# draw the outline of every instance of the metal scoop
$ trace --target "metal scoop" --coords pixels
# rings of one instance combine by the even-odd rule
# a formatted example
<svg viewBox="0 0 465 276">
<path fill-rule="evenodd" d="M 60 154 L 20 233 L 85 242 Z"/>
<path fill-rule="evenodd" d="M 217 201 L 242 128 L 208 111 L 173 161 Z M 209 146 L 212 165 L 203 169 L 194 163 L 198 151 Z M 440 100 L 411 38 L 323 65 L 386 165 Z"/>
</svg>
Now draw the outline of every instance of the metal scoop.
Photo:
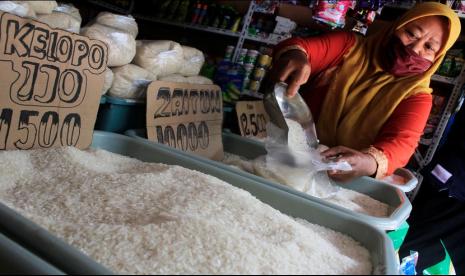
<svg viewBox="0 0 465 276">
<path fill-rule="evenodd" d="M 269 115 L 271 123 L 272 123 L 283 131 L 279 136 L 279 141 L 287 145 L 287 142 L 289 129 L 285 120 L 287 118 L 296 121 L 301 124 L 305 132 L 308 145 L 313 148 L 317 148 L 319 142 L 317 136 L 315 125 L 311 112 L 307 105 L 298 92 L 293 98 L 287 96 L 286 92 L 288 85 L 285 83 L 281 82 L 275 84 L 272 92 L 266 94 L 264 102 L 265 108 Z"/>
</svg>

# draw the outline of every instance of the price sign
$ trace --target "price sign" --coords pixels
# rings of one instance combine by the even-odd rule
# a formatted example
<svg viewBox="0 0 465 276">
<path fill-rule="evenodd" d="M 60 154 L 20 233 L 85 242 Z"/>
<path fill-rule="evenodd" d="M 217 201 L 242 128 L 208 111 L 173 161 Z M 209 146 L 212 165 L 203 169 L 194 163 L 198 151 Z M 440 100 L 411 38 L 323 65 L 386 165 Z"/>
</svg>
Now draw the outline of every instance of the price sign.
<svg viewBox="0 0 465 276">
<path fill-rule="evenodd" d="M 66 146 L 73 146 L 84 149 L 90 146 L 104 80 L 104 73 L 107 63 L 107 46 L 102 42 L 58 29 L 54 29 L 45 24 L 32 20 L 19 17 L 8 13 L 0 12 L 0 150 L 26 150 L 38 148 L 46 148 Z"/>
<path fill-rule="evenodd" d="M 149 140 L 155 141 L 183 151 L 188 152 L 216 160 L 222 160 L 224 157 L 222 137 L 223 105 L 221 88 L 215 85 L 200 85 L 155 81 L 148 87 L 147 94 L 147 132 Z"/>
<path fill-rule="evenodd" d="M 264 105 L 262 101 L 241 101 L 236 103 L 236 111 L 240 129 L 242 136 L 249 137 L 255 137 L 262 138 L 267 137 L 266 126 L 269 121 L 269 117 L 265 110 Z"/>
</svg>

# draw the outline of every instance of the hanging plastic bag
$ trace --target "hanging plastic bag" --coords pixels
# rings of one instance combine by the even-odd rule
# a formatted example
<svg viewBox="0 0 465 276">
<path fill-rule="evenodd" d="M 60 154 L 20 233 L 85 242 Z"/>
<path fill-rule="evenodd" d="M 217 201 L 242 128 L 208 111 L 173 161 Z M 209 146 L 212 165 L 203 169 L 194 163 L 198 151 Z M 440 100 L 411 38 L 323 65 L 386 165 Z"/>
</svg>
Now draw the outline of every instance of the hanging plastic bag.
<svg viewBox="0 0 465 276">
<path fill-rule="evenodd" d="M 266 159 L 266 169 L 271 175 L 276 174 L 280 178 L 280 183 L 300 191 L 319 198 L 327 198 L 332 196 L 338 192 L 339 188 L 334 182 L 330 180 L 326 172 L 327 169 L 346 170 L 351 170 L 351 166 L 345 162 L 341 162 L 328 164 L 323 162 L 322 158 L 319 151 L 308 146 L 306 149 L 299 145 L 287 145 L 276 143 L 272 136 L 266 139 L 265 144 L 267 152 Z M 269 124 L 267 128 L 269 132 L 273 132 L 273 128 L 278 129 Z M 289 132 L 289 136 L 295 135 L 295 131 L 291 128 Z M 299 139 L 289 137 L 290 141 Z M 265 173 L 261 173 L 262 176 L 266 177 Z"/>
<path fill-rule="evenodd" d="M 338 170 L 347 171 L 352 169 L 348 162 L 326 163 L 317 148 L 318 143 L 314 123 L 309 109 L 303 100 L 295 97 L 290 98 L 285 95 L 286 87 L 283 83 L 275 86 L 272 97 L 275 98 L 276 103 L 279 107 L 275 108 L 275 116 L 280 118 L 274 118 L 267 126 L 267 130 L 268 136 L 265 142 L 265 146 L 267 151 L 266 160 L 266 170 L 272 172 L 279 172 L 280 183 L 291 187 L 302 192 L 321 198 L 327 198 L 332 196 L 339 191 L 339 187 L 329 179 L 325 171 L 328 170 Z M 274 125 L 272 122 L 278 122 L 281 126 Z M 269 96 L 267 100 L 271 100 Z"/>
</svg>

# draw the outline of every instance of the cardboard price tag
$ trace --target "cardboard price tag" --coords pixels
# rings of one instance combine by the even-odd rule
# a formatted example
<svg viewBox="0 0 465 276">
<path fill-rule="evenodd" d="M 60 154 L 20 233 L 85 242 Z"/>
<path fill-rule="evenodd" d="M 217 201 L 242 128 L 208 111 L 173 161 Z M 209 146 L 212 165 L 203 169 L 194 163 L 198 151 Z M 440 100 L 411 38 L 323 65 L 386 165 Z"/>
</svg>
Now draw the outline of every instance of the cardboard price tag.
<svg viewBox="0 0 465 276">
<path fill-rule="evenodd" d="M 90 146 L 102 89 L 107 61 L 107 46 L 102 42 L 61 30 L 51 28 L 47 25 L 36 21 L 20 17 L 0 11 L 0 150 L 17 149 L 24 150 L 38 148 L 47 148 L 59 146 L 73 146 L 83 149 Z"/>
<path fill-rule="evenodd" d="M 147 131 L 148 139 L 183 151 L 192 153 L 216 160 L 222 160 L 224 156 L 222 137 L 223 105 L 221 89 L 215 85 L 198 85 L 157 81 L 151 83 L 147 90 Z"/>
<path fill-rule="evenodd" d="M 267 137 L 266 126 L 269 121 L 269 117 L 265 110 L 264 105 L 262 101 L 241 101 L 236 103 L 236 111 L 240 129 L 242 136 L 249 137 L 257 137 L 262 138 Z"/>
</svg>

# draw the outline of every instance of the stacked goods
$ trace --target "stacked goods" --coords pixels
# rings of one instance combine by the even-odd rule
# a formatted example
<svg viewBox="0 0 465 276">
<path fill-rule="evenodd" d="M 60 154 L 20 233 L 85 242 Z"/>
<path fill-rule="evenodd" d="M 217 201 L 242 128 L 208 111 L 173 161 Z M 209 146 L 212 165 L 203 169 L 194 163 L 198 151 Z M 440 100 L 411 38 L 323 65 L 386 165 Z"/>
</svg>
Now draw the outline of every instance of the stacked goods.
<svg viewBox="0 0 465 276">
<path fill-rule="evenodd" d="M 58 5 L 56 1 L 22 1 L 27 3 L 33 9 L 36 14 L 51 14 L 58 6 Z"/>
<path fill-rule="evenodd" d="M 148 84 L 157 79 L 155 75 L 145 69 L 133 64 L 129 64 L 122 66 L 113 68 L 114 78 L 112 85 L 108 93 L 111 96 L 127 99 L 144 99 L 146 94 L 145 93 L 146 88 Z"/>
<path fill-rule="evenodd" d="M 138 41 L 137 46 L 137 53 L 134 60 L 134 63 L 149 71 L 154 75 L 158 76 L 158 80 L 182 83 L 201 84 L 213 84 L 212 80 L 198 75 L 206 59 L 200 50 L 190 47 L 181 45 L 173 41 L 161 40 L 159 41 Z"/>
<path fill-rule="evenodd" d="M 0 1 L 0 10 L 3 11 L 23 17 L 32 18 L 36 18 L 36 14 L 32 7 L 31 6 L 27 0 L 27 2 L 23 1 Z"/>
<path fill-rule="evenodd" d="M 131 15 L 127 16 L 119 15 L 107 12 L 102 12 L 97 16 L 96 21 L 97 23 L 103 25 L 110 26 L 114 28 L 119 30 L 128 32 L 130 34 L 135 38 L 137 37 L 138 33 L 138 26 L 135 20 Z"/>
<path fill-rule="evenodd" d="M 133 17 L 115 14 L 107 12 L 102 12 L 95 18 L 94 22 L 88 25 L 80 33 L 94 39 L 102 40 L 108 45 L 109 55 L 108 65 L 111 69 L 113 76 L 106 74 L 106 81 L 104 92 L 108 91 L 108 95 L 124 99 L 139 99 L 145 97 L 145 88 L 149 82 L 156 80 L 156 76 L 144 69 L 134 64 L 130 64 L 136 54 L 136 38 L 138 34 L 138 25 Z"/>
<path fill-rule="evenodd" d="M 41 12 L 37 14 L 37 20 L 46 24 L 53 28 L 57 28 L 65 30 L 71 32 L 75 33 L 79 33 L 81 27 L 82 19 L 78 9 L 73 6 L 69 4 L 63 4 L 55 8 L 49 13 L 44 13 L 48 10 L 42 9 L 40 10 Z M 34 2 L 33 0 L 29 2 Z M 47 0 L 43 2 L 48 2 Z"/>
<path fill-rule="evenodd" d="M 348 236 L 305 221 L 292 218 L 261 202 L 245 191 L 234 187 L 214 177 L 176 166 L 146 163 L 100 150 L 83 151 L 73 148 L 59 148 L 44 150 L 0 152 L 0 201 L 16 210 L 117 273 L 126 274 L 304 274 L 370 274 L 373 270 L 369 252 Z"/>
<path fill-rule="evenodd" d="M 201 76 L 197 76 L 185 77 L 183 75 L 177 74 L 174 74 L 159 78 L 160 81 L 164 81 L 180 83 L 199 84 L 210 85 L 214 83 L 209 79 L 205 77 Z"/>
<path fill-rule="evenodd" d="M 106 94 L 108 91 L 112 86 L 114 78 L 114 74 L 112 70 L 109 68 L 107 68 L 104 73 L 105 74 L 105 78 L 104 85 L 102 91 L 102 95 Z"/>
<path fill-rule="evenodd" d="M 444 96 L 438 95 L 433 95 L 433 103 L 432 108 L 425 127 L 423 134 L 420 140 L 420 144 L 428 146 L 432 144 L 435 132 L 438 126 L 441 119 L 441 115 L 445 106 L 446 102 L 446 98 Z"/>
<path fill-rule="evenodd" d="M 169 75 L 178 73 L 182 66 L 183 60 L 183 50 L 180 44 L 173 41 L 162 40 L 158 41 L 137 41 L 137 52 L 134 59 L 134 64 L 135 64 L 151 72 L 158 77 L 163 77 Z"/>
<path fill-rule="evenodd" d="M 191 76 L 195 76 L 199 75 L 200 72 L 205 61 L 205 59 L 204 55 L 200 50 L 190 47 L 186 46 L 182 46 L 183 54 L 183 62 L 179 71 L 179 75 L 180 74 L 187 77 Z"/>
<path fill-rule="evenodd" d="M 108 62 L 108 67 L 122 66 L 130 63 L 133 59 L 136 53 L 136 43 L 134 30 L 137 29 L 137 24 L 133 18 L 120 15 L 114 15 L 109 19 L 108 13 L 100 13 L 95 22 L 82 29 L 81 34 L 91 38 L 101 40 L 107 44 L 109 53 Z M 112 26 L 99 23 L 98 21 L 113 24 Z M 105 19 L 98 19 L 102 17 Z"/>
</svg>

